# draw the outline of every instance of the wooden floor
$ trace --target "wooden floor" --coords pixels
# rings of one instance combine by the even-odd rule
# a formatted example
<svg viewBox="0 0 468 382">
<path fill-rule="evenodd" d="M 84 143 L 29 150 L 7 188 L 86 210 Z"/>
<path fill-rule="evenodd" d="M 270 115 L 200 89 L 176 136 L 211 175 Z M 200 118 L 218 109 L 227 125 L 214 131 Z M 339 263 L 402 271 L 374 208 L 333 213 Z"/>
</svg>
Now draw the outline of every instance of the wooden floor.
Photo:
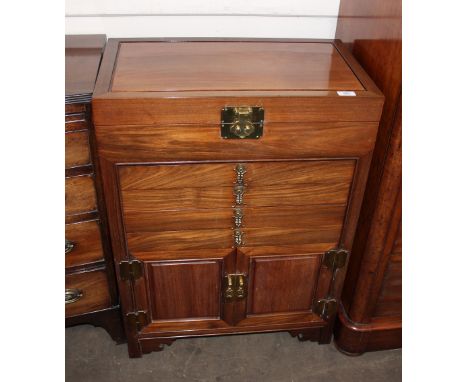
<svg viewBox="0 0 468 382">
<path fill-rule="evenodd" d="M 129 382 L 163 381 L 168 382 L 218 382 L 222 381 L 243 382 L 304 382 L 308 381 L 347 382 L 390 382 L 401 381 L 401 350 L 394 350 L 368 353 L 358 357 L 348 357 L 337 351 L 333 345 L 320 345 L 309 342 L 300 342 L 286 333 L 216 337 L 178 340 L 161 352 L 148 354 L 139 359 L 128 359 L 126 345 L 116 345 L 103 329 L 85 325 L 66 329 L 66 382 L 73 382 Z"/>
</svg>

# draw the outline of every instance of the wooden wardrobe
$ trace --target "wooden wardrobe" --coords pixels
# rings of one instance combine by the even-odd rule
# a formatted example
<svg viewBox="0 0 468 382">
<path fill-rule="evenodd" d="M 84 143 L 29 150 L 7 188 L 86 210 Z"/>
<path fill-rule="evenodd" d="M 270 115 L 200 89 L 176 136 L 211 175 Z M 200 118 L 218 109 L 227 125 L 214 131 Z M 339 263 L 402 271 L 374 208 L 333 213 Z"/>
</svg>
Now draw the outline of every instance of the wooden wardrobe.
<svg viewBox="0 0 468 382">
<path fill-rule="evenodd" d="M 385 95 L 385 102 L 362 208 L 342 297 L 342 303 L 335 329 L 335 341 L 339 349 L 349 354 L 358 354 L 368 351 L 401 347 L 402 309 L 402 218 L 401 209 L 402 117 L 401 97 L 402 87 L 402 55 L 401 0 L 341 0 L 336 38 L 343 41 Z"/>
</svg>

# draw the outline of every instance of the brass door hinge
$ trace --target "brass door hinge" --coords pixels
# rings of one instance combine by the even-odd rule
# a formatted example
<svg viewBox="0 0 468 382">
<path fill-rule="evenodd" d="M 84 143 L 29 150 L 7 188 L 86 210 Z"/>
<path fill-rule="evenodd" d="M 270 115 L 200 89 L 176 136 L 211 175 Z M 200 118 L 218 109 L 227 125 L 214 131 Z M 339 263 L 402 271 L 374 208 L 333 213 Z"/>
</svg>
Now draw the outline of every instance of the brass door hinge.
<svg viewBox="0 0 468 382">
<path fill-rule="evenodd" d="M 313 309 L 314 313 L 318 314 L 321 318 L 327 321 L 330 317 L 334 316 L 337 310 L 337 303 L 336 299 L 331 298 L 331 299 L 327 298 L 325 299 L 321 299 L 315 302 L 314 307 Z"/>
<path fill-rule="evenodd" d="M 119 265 L 120 271 L 120 278 L 123 280 L 135 280 L 139 278 L 143 275 L 143 264 L 141 261 L 137 260 L 132 260 L 128 261 L 121 261 Z"/>
<path fill-rule="evenodd" d="M 228 274 L 224 276 L 223 289 L 224 302 L 230 302 L 242 300 L 246 297 L 247 293 L 247 277 L 243 274 Z"/>
<path fill-rule="evenodd" d="M 341 268 L 345 266 L 349 253 L 349 252 L 343 249 L 335 249 L 325 252 L 323 260 L 323 263 L 329 268 L 333 271 L 339 268 Z"/>
<path fill-rule="evenodd" d="M 126 314 L 127 321 L 132 330 L 136 331 L 140 331 L 142 328 L 148 324 L 147 312 L 145 311 L 137 311 L 135 312 L 131 312 Z"/>
</svg>

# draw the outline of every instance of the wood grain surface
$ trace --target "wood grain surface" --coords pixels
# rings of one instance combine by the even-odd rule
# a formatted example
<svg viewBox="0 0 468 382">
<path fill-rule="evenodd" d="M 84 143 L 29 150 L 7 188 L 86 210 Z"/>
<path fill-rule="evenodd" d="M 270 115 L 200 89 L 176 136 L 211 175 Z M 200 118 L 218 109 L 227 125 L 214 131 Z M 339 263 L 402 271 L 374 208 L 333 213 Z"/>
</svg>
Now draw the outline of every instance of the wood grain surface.
<svg viewBox="0 0 468 382">
<path fill-rule="evenodd" d="M 88 132 L 86 131 L 80 131 L 78 132 L 69 132 L 65 134 L 65 167 L 68 168 L 90 164 L 91 163 Z"/>
<path fill-rule="evenodd" d="M 66 317 L 73 316 L 80 314 L 96 311 L 110 307 L 111 303 L 107 282 L 107 278 L 105 270 L 98 270 L 94 271 L 73 274 L 65 276 L 65 287 L 71 289 L 78 289 L 82 291 L 83 295 L 78 301 L 65 305 L 65 311 Z"/>
<path fill-rule="evenodd" d="M 112 92 L 154 92 L 177 91 L 238 90 L 363 90 L 362 86 L 349 67 L 331 43 L 290 43 L 286 44 L 278 42 L 185 42 L 172 43 L 164 42 L 158 43 L 148 42 L 125 42 L 120 44 L 112 85 Z"/>
<path fill-rule="evenodd" d="M 96 210 L 97 208 L 96 195 L 92 176 L 80 176 L 78 177 L 74 177 L 66 178 L 65 185 L 65 210 L 67 215 L 72 215 Z"/>
<path fill-rule="evenodd" d="M 73 242 L 74 246 L 72 251 L 65 255 L 65 266 L 70 267 L 87 264 L 95 263 L 104 259 L 101 237 L 100 232 L 99 221 L 96 220 L 92 221 L 88 221 L 71 224 L 66 224 L 65 229 L 65 238 Z"/>
</svg>

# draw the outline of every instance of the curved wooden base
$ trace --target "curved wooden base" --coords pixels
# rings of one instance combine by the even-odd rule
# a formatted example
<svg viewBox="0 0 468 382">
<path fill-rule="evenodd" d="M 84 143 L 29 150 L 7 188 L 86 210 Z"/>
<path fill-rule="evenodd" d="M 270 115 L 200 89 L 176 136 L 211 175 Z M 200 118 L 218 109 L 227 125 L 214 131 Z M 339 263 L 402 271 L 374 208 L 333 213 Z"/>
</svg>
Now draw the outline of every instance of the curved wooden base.
<svg viewBox="0 0 468 382">
<path fill-rule="evenodd" d="M 126 336 L 125 336 L 122 324 L 120 308 L 117 306 L 103 310 L 66 318 L 65 322 L 65 326 L 68 327 L 84 324 L 89 324 L 97 327 L 101 327 L 105 329 L 111 337 L 118 345 L 126 342 Z"/>
<path fill-rule="evenodd" d="M 402 331 L 401 320 L 390 319 L 381 319 L 377 322 L 366 324 L 359 324 L 350 320 L 345 311 L 341 308 L 335 325 L 334 336 L 335 347 L 344 354 L 351 356 L 355 356 L 360 355 L 368 351 L 386 350 L 391 349 L 400 348 L 402 343 Z"/>
</svg>

